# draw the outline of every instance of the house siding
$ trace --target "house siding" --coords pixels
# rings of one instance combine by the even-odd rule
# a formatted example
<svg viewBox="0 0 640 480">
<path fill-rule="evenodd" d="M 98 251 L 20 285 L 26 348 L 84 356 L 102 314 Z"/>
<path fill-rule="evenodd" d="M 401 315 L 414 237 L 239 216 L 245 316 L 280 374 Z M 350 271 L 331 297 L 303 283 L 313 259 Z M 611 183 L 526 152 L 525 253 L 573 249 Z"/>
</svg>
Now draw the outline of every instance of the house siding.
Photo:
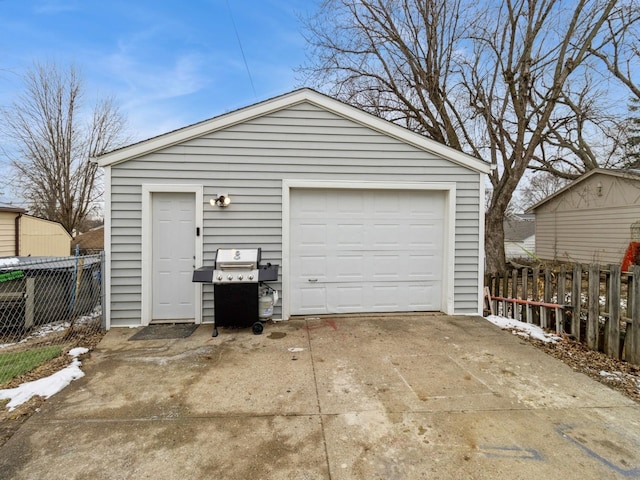
<svg viewBox="0 0 640 480">
<path fill-rule="evenodd" d="M 71 237 L 59 223 L 39 218 L 23 215 L 20 219 L 20 256 L 70 256 Z"/>
<path fill-rule="evenodd" d="M 16 256 L 15 245 L 15 219 L 18 214 L 11 212 L 0 212 L 0 257 L 12 256 Z"/>
<path fill-rule="evenodd" d="M 282 179 L 349 181 L 422 182 L 447 182 L 456 184 L 456 196 L 454 308 L 456 313 L 477 313 L 479 306 L 479 223 L 480 173 L 427 153 L 413 146 L 308 103 L 297 105 L 217 131 L 111 167 L 111 326 L 139 324 L 141 313 L 141 206 L 142 184 L 195 184 L 204 186 L 204 227 L 203 265 L 212 265 L 216 249 L 227 247 L 262 247 L 262 261 L 282 265 Z M 203 322 L 213 321 L 213 285 L 203 284 Z M 233 200 L 232 207 L 223 209 L 209 207 L 208 200 L 220 192 L 227 192 Z M 273 314 L 281 316 L 279 305 Z M 281 289 L 280 282 L 273 282 L 273 286 Z"/>
<path fill-rule="evenodd" d="M 505 241 L 505 255 L 507 259 L 525 258 L 530 256 L 528 252 L 533 253 L 535 252 L 535 236 L 533 235 L 528 237 L 522 241 Z"/>
<path fill-rule="evenodd" d="M 631 239 L 631 225 L 640 220 L 640 180 L 604 174 L 595 174 L 535 210 L 536 218 L 536 255 L 543 259 L 581 263 L 620 264 Z"/>
</svg>

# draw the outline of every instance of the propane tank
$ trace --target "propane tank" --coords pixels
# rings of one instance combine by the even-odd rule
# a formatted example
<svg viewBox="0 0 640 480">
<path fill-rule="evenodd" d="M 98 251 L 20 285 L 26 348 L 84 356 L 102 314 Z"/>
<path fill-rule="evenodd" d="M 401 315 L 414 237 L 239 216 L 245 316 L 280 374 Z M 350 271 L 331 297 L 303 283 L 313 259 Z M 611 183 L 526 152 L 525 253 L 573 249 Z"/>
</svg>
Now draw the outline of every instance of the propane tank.
<svg viewBox="0 0 640 480">
<path fill-rule="evenodd" d="M 259 317 L 262 321 L 271 319 L 273 314 L 274 302 L 274 298 L 269 289 L 264 287 L 261 291 L 261 295 L 259 298 Z"/>
</svg>

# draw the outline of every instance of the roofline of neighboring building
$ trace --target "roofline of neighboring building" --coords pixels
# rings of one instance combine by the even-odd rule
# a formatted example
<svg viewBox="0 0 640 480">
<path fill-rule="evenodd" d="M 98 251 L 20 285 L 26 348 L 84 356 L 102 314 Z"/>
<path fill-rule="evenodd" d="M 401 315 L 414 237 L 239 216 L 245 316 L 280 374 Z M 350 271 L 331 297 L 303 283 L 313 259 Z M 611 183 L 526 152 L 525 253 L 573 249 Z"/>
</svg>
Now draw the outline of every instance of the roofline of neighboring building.
<svg viewBox="0 0 640 480">
<path fill-rule="evenodd" d="M 302 88 L 222 115 L 108 152 L 94 159 L 102 167 L 112 166 L 198 137 L 210 133 L 304 102 L 309 102 L 343 117 L 412 145 L 420 149 L 450 160 L 460 165 L 487 175 L 491 170 L 491 165 L 486 162 L 393 123 L 309 88 Z"/>
<path fill-rule="evenodd" d="M 524 213 L 535 213 L 534 211 L 541 206 L 574 187 L 583 181 L 597 174 L 602 174 L 631 179 L 640 181 L 640 171 L 634 170 L 617 170 L 601 168 L 596 168 L 584 174 L 571 182 L 553 194 L 549 196 L 527 209 Z"/>
<path fill-rule="evenodd" d="M 32 215 L 24 214 L 22 216 L 31 218 L 52 224 L 58 225 L 64 233 L 68 236 L 70 240 L 73 238 L 66 230 L 62 225 L 61 223 L 56 221 L 50 220 Z"/>
<path fill-rule="evenodd" d="M 26 214 L 27 210 L 23 208 L 19 207 L 4 206 L 0 205 L 0 212 L 6 212 L 13 213 Z"/>
</svg>

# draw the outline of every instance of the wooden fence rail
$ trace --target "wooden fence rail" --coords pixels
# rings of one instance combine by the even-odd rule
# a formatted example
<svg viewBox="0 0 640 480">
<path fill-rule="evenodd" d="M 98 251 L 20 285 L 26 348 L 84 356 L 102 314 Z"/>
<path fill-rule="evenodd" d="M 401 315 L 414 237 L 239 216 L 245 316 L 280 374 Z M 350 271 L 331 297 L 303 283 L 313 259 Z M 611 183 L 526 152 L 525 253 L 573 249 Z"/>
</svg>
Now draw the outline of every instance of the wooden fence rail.
<svg viewBox="0 0 640 480">
<path fill-rule="evenodd" d="M 640 365 L 640 266 L 633 266 L 630 272 L 621 272 L 620 265 L 609 265 L 606 269 L 596 264 L 586 265 L 575 264 L 570 266 L 518 267 L 504 273 L 487 274 L 485 282 L 487 294 L 487 307 L 499 315 L 538 325 L 545 329 L 552 329 L 559 333 L 566 334 L 584 343 L 591 349 L 605 352 L 609 356 Z"/>
</svg>

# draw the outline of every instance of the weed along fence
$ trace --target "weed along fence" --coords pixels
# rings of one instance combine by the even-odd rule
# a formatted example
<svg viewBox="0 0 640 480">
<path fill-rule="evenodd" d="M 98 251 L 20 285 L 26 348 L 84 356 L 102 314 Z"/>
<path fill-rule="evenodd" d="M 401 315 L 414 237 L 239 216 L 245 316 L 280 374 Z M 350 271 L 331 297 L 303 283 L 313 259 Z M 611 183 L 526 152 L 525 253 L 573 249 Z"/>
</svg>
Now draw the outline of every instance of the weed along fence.
<svg viewBox="0 0 640 480">
<path fill-rule="evenodd" d="M 91 346 L 81 344 L 103 330 L 101 320 L 103 255 L 91 255 L 74 257 L 18 257 L 0 259 L 0 385 L 54 357 L 75 346 Z"/>
<path fill-rule="evenodd" d="M 598 265 L 576 265 L 567 266 L 517 267 L 502 273 L 487 274 L 485 284 L 485 307 L 493 313 L 517 320 L 538 325 L 543 328 L 569 335 L 585 344 L 591 349 L 605 352 L 609 356 L 640 365 L 640 266 L 633 266 L 629 272 L 622 272 L 619 265 L 611 265 L 605 268 Z"/>
</svg>

